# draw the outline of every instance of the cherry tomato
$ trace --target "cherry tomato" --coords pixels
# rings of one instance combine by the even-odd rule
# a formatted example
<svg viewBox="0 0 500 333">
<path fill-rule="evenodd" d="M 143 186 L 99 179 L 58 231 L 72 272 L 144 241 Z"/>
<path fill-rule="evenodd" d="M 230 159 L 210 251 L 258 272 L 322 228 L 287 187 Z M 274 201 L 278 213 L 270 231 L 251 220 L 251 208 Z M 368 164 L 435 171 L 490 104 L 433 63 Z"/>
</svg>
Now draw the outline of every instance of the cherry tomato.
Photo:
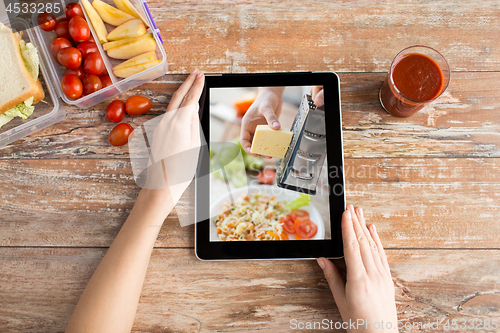
<svg viewBox="0 0 500 333">
<path fill-rule="evenodd" d="M 286 232 L 290 234 L 295 234 L 294 223 L 290 216 L 287 215 L 280 218 L 280 223 L 282 224 L 283 228 Z"/>
<path fill-rule="evenodd" d="M 61 22 L 65 21 L 69 22 L 69 18 L 68 20 L 66 17 L 62 17 L 58 19 L 57 20 L 57 24 L 59 24 Z"/>
<path fill-rule="evenodd" d="M 121 123 L 117 125 L 111 130 L 111 131 L 109 135 L 109 141 L 111 145 L 116 146 L 120 146 L 124 145 L 128 143 L 128 139 L 133 130 L 133 129 L 129 124 L 125 123 Z"/>
<path fill-rule="evenodd" d="M 105 66 L 101 74 L 99 75 L 102 76 L 109 76 L 109 74 L 106 67 Z"/>
<path fill-rule="evenodd" d="M 82 95 L 83 91 L 83 86 L 81 81 L 76 75 L 72 74 L 68 74 L 64 76 L 63 77 L 61 81 L 61 87 L 64 94 L 68 97 L 73 99 L 77 99 L 78 98 Z"/>
<path fill-rule="evenodd" d="M 55 32 L 57 36 L 57 37 L 61 37 L 65 38 L 69 40 L 71 39 L 71 34 L 70 36 L 68 25 L 69 27 L 69 22 L 67 21 L 62 21 L 58 23 L 57 24 L 55 28 Z"/>
<path fill-rule="evenodd" d="M 51 13 L 44 12 L 44 13 L 39 14 L 37 20 L 39 25 L 42 30 L 46 31 L 50 31 L 54 30 L 57 24 L 57 22 L 55 16 Z"/>
<path fill-rule="evenodd" d="M 83 59 L 85 59 L 88 54 L 92 52 L 98 52 L 98 50 L 97 46 L 94 42 L 90 42 L 89 41 L 81 43 L 76 47 L 81 53 Z"/>
<path fill-rule="evenodd" d="M 85 72 L 84 72 L 82 67 L 80 66 L 79 68 L 75 69 L 67 69 L 64 71 L 64 75 L 69 74 L 73 74 L 77 76 L 80 80 L 83 80 L 85 76 Z"/>
<path fill-rule="evenodd" d="M 105 114 L 106 118 L 111 121 L 117 123 L 119 123 L 124 118 L 125 114 L 125 104 L 123 101 L 119 100 L 114 100 L 116 101 L 111 102 L 106 109 Z"/>
<path fill-rule="evenodd" d="M 101 78 L 102 87 L 104 88 L 109 86 L 113 84 L 111 80 L 110 76 L 106 75 L 102 75 L 104 76 L 99 76 L 100 80 Z"/>
<path fill-rule="evenodd" d="M 94 42 L 95 44 L 95 40 L 92 34 L 89 36 L 88 42 L 89 41 L 90 42 Z"/>
<path fill-rule="evenodd" d="M 57 60 L 57 56 L 60 50 L 64 49 L 65 48 L 70 47 L 72 46 L 71 42 L 67 39 L 62 37 L 57 37 L 59 38 L 55 38 L 51 43 L 51 52 L 55 59 Z"/>
<path fill-rule="evenodd" d="M 309 219 L 309 214 L 307 211 L 301 210 L 293 210 L 290 215 L 290 216 L 293 222 L 294 221 L 297 219 L 302 220 Z"/>
<path fill-rule="evenodd" d="M 82 57 L 81 52 L 77 49 L 73 47 L 68 47 L 59 51 L 59 52 L 57 56 L 58 62 L 63 66 L 70 69 L 76 69 L 80 67 L 82 63 Z"/>
<path fill-rule="evenodd" d="M 66 17 L 67 17 L 69 21 L 72 18 L 76 16 L 80 16 L 80 17 L 84 18 L 83 10 L 82 10 L 81 6 L 77 3 L 70 3 L 66 6 L 65 11 Z"/>
<path fill-rule="evenodd" d="M 152 105 L 151 101 L 146 97 L 140 96 L 132 96 L 127 99 L 125 103 L 125 110 L 128 115 L 132 116 L 136 116 L 144 114 L 150 110 Z"/>
<path fill-rule="evenodd" d="M 86 76 L 85 76 L 83 80 L 82 81 L 83 86 L 83 90 L 85 94 L 90 94 L 101 89 L 102 89 L 102 84 L 100 78 L 96 75 L 90 74 Z"/>
<path fill-rule="evenodd" d="M 313 237 L 317 232 L 317 227 L 315 223 L 308 219 L 302 220 L 297 219 L 294 223 L 294 227 L 297 234 L 301 239 L 309 239 Z"/>
<path fill-rule="evenodd" d="M 260 171 L 257 177 L 259 183 L 268 185 L 272 184 L 276 176 L 276 172 L 274 170 L 270 169 L 267 169 Z"/>
<path fill-rule="evenodd" d="M 69 33 L 72 39 L 80 43 L 84 42 L 88 40 L 90 36 L 90 29 L 87 23 L 83 18 L 79 16 L 72 17 L 68 24 Z"/>
<path fill-rule="evenodd" d="M 86 55 L 83 68 L 85 72 L 89 74 L 100 75 L 102 72 L 104 68 L 104 64 L 103 60 L 101 56 L 98 52 L 92 52 Z"/>
</svg>

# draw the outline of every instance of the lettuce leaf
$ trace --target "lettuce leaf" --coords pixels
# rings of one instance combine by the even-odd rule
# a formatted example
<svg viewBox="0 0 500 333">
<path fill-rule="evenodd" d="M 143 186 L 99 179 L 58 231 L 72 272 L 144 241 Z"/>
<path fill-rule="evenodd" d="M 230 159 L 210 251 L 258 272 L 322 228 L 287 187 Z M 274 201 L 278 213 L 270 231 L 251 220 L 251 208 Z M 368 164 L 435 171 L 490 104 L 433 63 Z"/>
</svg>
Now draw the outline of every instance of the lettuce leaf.
<svg viewBox="0 0 500 333">
<path fill-rule="evenodd" d="M 23 102 L 1 114 L 0 115 L 0 128 L 7 123 L 11 121 L 14 117 L 18 116 L 24 119 L 26 119 L 32 114 L 34 110 L 34 106 L 32 106 L 33 101 L 33 97 L 32 97 L 27 100 Z"/>
<path fill-rule="evenodd" d="M 287 203 L 286 206 L 289 210 L 295 210 L 301 207 L 309 205 L 309 204 L 311 200 L 310 195 L 301 193 L 299 197 Z"/>
<path fill-rule="evenodd" d="M 39 56 L 37 50 L 32 43 L 26 43 L 23 39 L 19 40 L 21 53 L 25 65 L 33 80 L 37 81 L 39 74 L 39 62 L 40 64 Z"/>
</svg>

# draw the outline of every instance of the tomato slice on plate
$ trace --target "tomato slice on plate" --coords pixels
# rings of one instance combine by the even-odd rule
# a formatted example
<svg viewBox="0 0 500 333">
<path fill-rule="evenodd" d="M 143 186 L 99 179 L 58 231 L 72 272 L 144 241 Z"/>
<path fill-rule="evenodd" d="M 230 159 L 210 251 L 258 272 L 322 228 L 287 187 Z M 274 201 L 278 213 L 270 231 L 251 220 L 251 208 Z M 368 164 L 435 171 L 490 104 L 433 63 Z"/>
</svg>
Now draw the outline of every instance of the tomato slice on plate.
<svg viewBox="0 0 500 333">
<path fill-rule="evenodd" d="M 297 234 L 301 239 L 309 239 L 313 237 L 314 237 L 317 232 L 317 227 L 315 223 L 308 219 L 300 220 L 301 219 L 296 219 L 294 223 L 294 227 Z"/>
<path fill-rule="evenodd" d="M 290 216 L 287 215 L 280 218 L 280 223 L 282 224 L 283 228 L 286 232 L 290 234 L 295 234 L 294 223 Z"/>
<path fill-rule="evenodd" d="M 290 216 L 293 222 L 294 221 L 297 219 L 302 220 L 309 219 L 309 214 L 307 211 L 303 210 L 293 210 L 290 215 Z"/>
</svg>

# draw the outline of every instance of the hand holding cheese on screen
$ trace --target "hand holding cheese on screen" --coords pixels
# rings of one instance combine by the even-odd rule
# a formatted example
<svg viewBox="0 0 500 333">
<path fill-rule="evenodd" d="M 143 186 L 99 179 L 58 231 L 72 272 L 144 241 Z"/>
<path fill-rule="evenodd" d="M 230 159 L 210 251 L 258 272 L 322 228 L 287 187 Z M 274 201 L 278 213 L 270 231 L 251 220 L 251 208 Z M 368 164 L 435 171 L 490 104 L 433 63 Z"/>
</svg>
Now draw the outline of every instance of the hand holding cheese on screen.
<svg viewBox="0 0 500 333">
<path fill-rule="evenodd" d="M 284 87 L 266 87 L 262 88 L 259 88 L 257 96 L 254 102 L 247 111 L 242 119 L 240 138 L 241 145 L 246 152 L 256 157 L 258 153 L 252 153 L 251 148 L 252 142 L 258 125 L 267 125 L 274 130 L 279 130 L 281 127 L 278 118 L 281 112 L 282 98 Z"/>
<path fill-rule="evenodd" d="M 250 107 L 242 119 L 240 138 L 241 145 L 246 152 L 254 156 L 273 157 L 283 158 L 292 138 L 292 133 L 286 129 L 282 129 L 279 120 L 282 104 L 282 98 L 284 87 L 261 87 L 254 102 Z M 316 106 L 322 106 L 324 102 L 323 86 L 310 86 L 310 93 Z"/>
</svg>

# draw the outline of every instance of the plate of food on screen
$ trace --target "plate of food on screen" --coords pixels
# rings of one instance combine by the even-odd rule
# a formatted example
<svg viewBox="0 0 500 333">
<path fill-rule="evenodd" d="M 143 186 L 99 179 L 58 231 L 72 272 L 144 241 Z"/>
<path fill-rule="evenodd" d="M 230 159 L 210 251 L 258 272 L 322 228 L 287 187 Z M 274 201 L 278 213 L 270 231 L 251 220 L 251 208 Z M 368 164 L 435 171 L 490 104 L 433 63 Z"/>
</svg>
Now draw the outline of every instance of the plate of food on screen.
<svg viewBox="0 0 500 333">
<path fill-rule="evenodd" d="M 255 185 L 248 187 L 240 188 L 219 198 L 211 206 L 211 225 L 210 235 L 211 241 L 255 241 L 278 240 L 322 240 L 325 236 L 325 229 L 323 219 L 318 211 L 311 202 L 311 196 L 276 187 L 271 187 L 263 185 Z"/>
</svg>

